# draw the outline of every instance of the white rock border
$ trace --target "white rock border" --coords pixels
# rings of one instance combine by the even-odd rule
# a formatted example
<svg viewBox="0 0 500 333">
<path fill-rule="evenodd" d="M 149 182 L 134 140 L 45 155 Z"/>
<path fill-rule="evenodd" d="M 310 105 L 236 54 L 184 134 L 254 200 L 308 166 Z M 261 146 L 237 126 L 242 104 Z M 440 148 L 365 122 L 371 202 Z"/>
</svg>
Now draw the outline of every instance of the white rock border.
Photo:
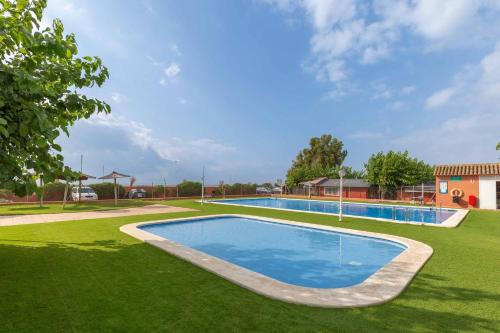
<svg viewBox="0 0 500 333">
<path fill-rule="evenodd" d="M 363 219 L 374 220 L 399 224 L 405 224 L 427 226 L 437 227 L 454 228 L 458 226 L 463 220 L 470 210 L 464 209 L 455 209 L 445 208 L 443 209 L 456 211 L 455 213 L 447 219 L 441 223 L 429 223 L 413 221 L 404 221 L 355 215 L 343 214 L 343 217 L 347 217 Z M 243 205 L 235 203 L 223 202 L 225 200 L 229 201 L 242 199 L 247 200 L 257 200 L 263 198 L 239 198 L 237 199 L 216 199 L 203 201 L 205 203 L 234 206 L 255 208 L 270 209 L 303 213 L 317 214 L 335 216 L 339 215 L 336 213 L 331 213 L 299 210 L 293 209 L 269 207 L 266 207 L 254 205 Z M 392 205 L 368 203 L 350 202 L 343 202 L 352 205 L 360 205 L 383 206 L 392 207 L 425 209 L 429 207 L 401 205 Z M 319 202 L 327 202 L 329 203 L 337 201 L 325 200 L 306 199 L 284 198 L 277 198 L 275 199 L 288 200 L 310 201 Z M 435 208 L 436 210 L 441 208 Z"/>
<path fill-rule="evenodd" d="M 433 249 L 424 243 L 401 237 L 377 233 L 290 221 L 257 216 L 236 214 L 220 214 L 171 219 L 172 220 L 151 221 L 124 225 L 119 229 L 128 235 L 152 245 L 248 289 L 265 296 L 286 302 L 318 307 L 337 308 L 351 308 L 375 305 L 387 302 L 395 298 L 404 291 L 414 277 L 432 255 Z M 248 218 L 290 225 L 371 237 L 387 240 L 402 244 L 407 247 L 403 252 L 363 282 L 357 285 L 343 288 L 335 288 L 325 289 L 304 287 L 288 284 L 188 247 L 139 229 L 140 226 L 194 220 L 207 218 L 226 217 L 228 216 Z"/>
</svg>

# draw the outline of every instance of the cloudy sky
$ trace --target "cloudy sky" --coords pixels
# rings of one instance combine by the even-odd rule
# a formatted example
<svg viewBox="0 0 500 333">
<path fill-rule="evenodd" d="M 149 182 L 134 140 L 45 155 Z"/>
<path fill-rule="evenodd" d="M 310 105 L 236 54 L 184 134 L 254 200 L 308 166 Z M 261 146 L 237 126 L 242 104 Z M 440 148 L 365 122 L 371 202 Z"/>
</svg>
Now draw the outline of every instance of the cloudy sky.
<svg viewBox="0 0 500 333">
<path fill-rule="evenodd" d="M 264 181 L 282 178 L 298 150 L 306 146 L 310 137 L 329 133 L 343 140 L 349 153 L 345 164 L 359 169 L 373 152 L 390 149 L 409 150 L 412 155 L 433 163 L 498 161 L 499 154 L 494 148 L 500 139 L 500 0 L 353 1 L 345 0 L 152 1 L 140 0 L 73 1 L 49 0 L 44 24 L 57 17 L 63 21 L 67 31 L 76 33 L 81 55 L 99 55 L 110 70 L 110 78 L 103 88 L 88 91 L 112 105 L 112 114 L 76 123 L 69 138 L 60 138 L 68 165 L 79 167 L 80 154 L 84 154 L 84 171 L 98 176 L 112 169 L 137 176 L 139 183 L 162 182 L 164 177 L 168 183 L 199 178 L 205 164 L 208 182 Z"/>
</svg>

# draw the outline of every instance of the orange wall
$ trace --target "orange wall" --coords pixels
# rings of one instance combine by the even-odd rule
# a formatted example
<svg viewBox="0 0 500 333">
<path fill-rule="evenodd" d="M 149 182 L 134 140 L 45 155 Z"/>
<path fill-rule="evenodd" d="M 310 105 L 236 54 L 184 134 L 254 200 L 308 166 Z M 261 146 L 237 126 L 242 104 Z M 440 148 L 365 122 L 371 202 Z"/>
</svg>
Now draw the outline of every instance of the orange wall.
<svg viewBox="0 0 500 333">
<path fill-rule="evenodd" d="M 479 207 L 479 176 L 462 176 L 461 181 L 451 181 L 449 176 L 436 176 L 436 206 L 442 205 L 443 207 L 460 208 L 473 208 L 473 206 L 470 206 L 468 202 L 470 194 L 476 196 L 476 203 L 475 207 Z M 453 203 L 453 199 L 450 193 L 455 188 L 460 189 L 465 193 L 458 204 Z M 448 181 L 448 194 L 443 194 L 439 193 L 439 189 L 440 181 Z"/>
</svg>

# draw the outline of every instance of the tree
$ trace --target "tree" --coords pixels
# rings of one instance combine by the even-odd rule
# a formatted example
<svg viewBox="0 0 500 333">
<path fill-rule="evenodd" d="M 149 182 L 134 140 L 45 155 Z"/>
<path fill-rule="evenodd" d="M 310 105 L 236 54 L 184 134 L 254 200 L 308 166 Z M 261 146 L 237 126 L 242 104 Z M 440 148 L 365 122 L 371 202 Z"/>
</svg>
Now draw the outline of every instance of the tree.
<svg viewBox="0 0 500 333">
<path fill-rule="evenodd" d="M 62 132 L 69 136 L 68 128 L 77 120 L 89 117 L 96 112 L 111 112 L 108 103 L 83 95 L 80 90 L 96 85 L 101 86 L 108 77 L 108 71 L 99 58 L 86 56 L 78 58 L 77 42 L 73 34 L 64 34 L 63 24 L 57 19 L 52 21 L 51 27 L 40 28 L 43 11 L 46 6 L 46 0 L 0 0 L 0 166 L 0 187 L 5 187 L 22 196 L 34 192 L 36 178 L 42 175 L 45 183 L 53 182 L 57 177 L 74 178 L 75 174 L 64 164 L 60 146 L 54 142 Z"/>
<path fill-rule="evenodd" d="M 343 149 L 343 143 L 339 139 L 335 138 L 328 134 L 325 134 L 320 137 L 314 137 L 310 139 L 309 148 L 306 148 L 300 151 L 293 163 L 293 167 L 303 166 L 312 167 L 317 167 L 330 168 L 341 165 L 347 155 L 347 151 Z"/>
<path fill-rule="evenodd" d="M 372 155 L 365 165 L 366 171 L 366 177 L 367 181 L 374 185 L 378 186 L 380 196 L 383 198 L 387 194 L 392 195 L 396 189 L 402 186 L 410 186 L 433 180 L 433 168 L 424 162 L 415 158 L 410 158 L 408 152 L 399 152 L 389 151 L 386 153 L 380 152 Z"/>
<path fill-rule="evenodd" d="M 201 195 L 202 185 L 200 182 L 197 182 L 185 180 L 183 182 L 177 185 L 178 186 L 178 190 L 179 196 L 199 196 Z"/>
<path fill-rule="evenodd" d="M 294 186 L 303 181 L 318 177 L 332 175 L 334 168 L 340 167 L 347 155 L 347 151 L 343 149 L 343 145 L 342 141 L 327 134 L 325 134 L 320 137 L 314 137 L 310 139 L 309 147 L 304 149 L 299 152 L 291 167 L 287 173 L 287 178 L 286 182 L 288 186 Z"/>
</svg>

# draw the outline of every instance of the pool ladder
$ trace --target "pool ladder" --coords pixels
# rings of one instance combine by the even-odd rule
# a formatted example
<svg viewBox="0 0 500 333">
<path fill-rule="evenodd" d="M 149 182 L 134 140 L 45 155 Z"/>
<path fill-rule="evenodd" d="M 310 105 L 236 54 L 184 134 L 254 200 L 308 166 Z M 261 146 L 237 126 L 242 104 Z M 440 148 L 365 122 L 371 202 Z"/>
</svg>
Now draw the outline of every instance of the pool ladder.
<svg viewBox="0 0 500 333">
<path fill-rule="evenodd" d="M 404 217 L 404 221 L 407 222 L 409 221 L 409 211 L 408 207 L 405 207 L 403 217 Z M 392 221 L 393 219 L 396 223 L 397 222 L 397 218 L 396 220 L 397 215 L 396 213 L 397 211 L 396 207 L 392 207 Z"/>
</svg>

